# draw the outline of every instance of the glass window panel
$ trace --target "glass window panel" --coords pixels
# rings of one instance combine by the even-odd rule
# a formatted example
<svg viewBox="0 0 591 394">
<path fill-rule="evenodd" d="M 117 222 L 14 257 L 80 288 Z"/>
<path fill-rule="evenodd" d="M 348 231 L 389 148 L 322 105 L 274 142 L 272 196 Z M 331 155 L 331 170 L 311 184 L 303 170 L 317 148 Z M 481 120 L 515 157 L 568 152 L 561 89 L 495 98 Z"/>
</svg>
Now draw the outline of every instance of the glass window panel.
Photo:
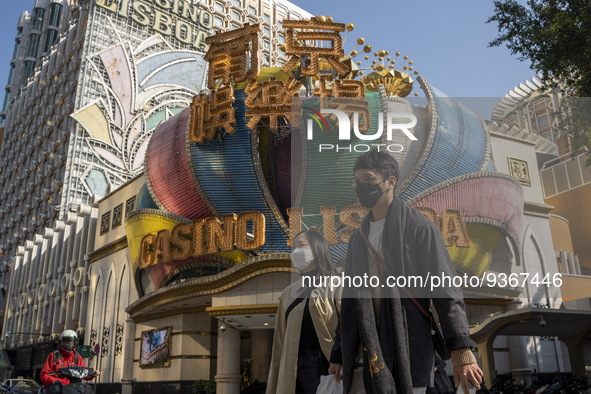
<svg viewBox="0 0 591 394">
<path fill-rule="evenodd" d="M 553 173 L 552 169 L 547 169 L 549 170 L 545 170 L 541 171 L 541 180 L 543 185 L 543 189 L 546 197 L 552 196 L 552 195 L 556 194 L 556 188 L 554 182 Z"/>
<path fill-rule="evenodd" d="M 7 108 L 8 103 L 10 99 L 10 90 L 7 89 L 5 92 L 4 103 L 3 102 L 3 107 L 2 111 L 5 111 Z"/>
<path fill-rule="evenodd" d="M 11 84 L 12 84 L 12 82 L 14 75 L 15 68 L 15 64 L 11 64 L 9 73 L 8 82 L 6 83 Z"/>
<path fill-rule="evenodd" d="M 18 38 L 15 42 L 14 51 L 13 49 L 13 54 L 12 58 L 15 59 L 18 53 L 18 50 L 20 46 L 20 41 Z"/>
<path fill-rule="evenodd" d="M 41 30 L 42 28 L 43 22 L 43 18 L 45 10 L 42 8 L 34 8 L 31 23 L 32 23 L 31 28 L 31 29 L 36 30 Z"/>
<path fill-rule="evenodd" d="M 48 25 L 53 26 L 59 27 L 60 17 L 61 17 L 62 5 L 57 3 L 54 3 L 50 5 L 49 12 L 49 20 Z"/>
<path fill-rule="evenodd" d="M 547 131 L 546 131 L 540 134 L 542 137 L 552 142 L 554 142 L 553 135 L 551 130 Z"/>
<path fill-rule="evenodd" d="M 257 10 L 254 6 L 249 6 L 248 9 L 250 15 L 258 15 Z"/>
<path fill-rule="evenodd" d="M 25 54 L 25 57 L 36 57 L 39 43 L 40 35 L 38 34 L 31 34 L 29 37 L 29 41 L 27 46 L 27 50 Z"/>
<path fill-rule="evenodd" d="M 44 52 L 48 52 L 53 45 L 56 41 L 58 36 L 58 32 L 57 31 L 52 29 L 48 29 L 46 33 L 43 49 Z"/>
<path fill-rule="evenodd" d="M 549 119 L 548 114 L 540 114 L 542 115 L 538 115 L 537 120 L 538 128 L 540 129 L 544 128 L 549 127 Z"/>
<path fill-rule="evenodd" d="M 557 188 L 557 193 L 561 193 L 568 190 L 569 188 L 567 176 L 566 171 L 566 167 L 562 164 L 557 166 L 553 167 L 554 174 Z"/>
<path fill-rule="evenodd" d="M 581 174 L 579 168 L 578 161 L 574 160 L 568 159 L 565 163 L 568 176 L 570 184 L 570 188 L 574 188 L 582 185 L 582 181 Z"/>
<path fill-rule="evenodd" d="M 581 155 L 583 156 L 579 156 L 578 161 L 579 161 L 579 165 L 582 171 L 584 184 L 585 183 L 590 183 L 591 181 L 591 167 L 589 167 L 585 166 L 586 155 Z"/>
</svg>

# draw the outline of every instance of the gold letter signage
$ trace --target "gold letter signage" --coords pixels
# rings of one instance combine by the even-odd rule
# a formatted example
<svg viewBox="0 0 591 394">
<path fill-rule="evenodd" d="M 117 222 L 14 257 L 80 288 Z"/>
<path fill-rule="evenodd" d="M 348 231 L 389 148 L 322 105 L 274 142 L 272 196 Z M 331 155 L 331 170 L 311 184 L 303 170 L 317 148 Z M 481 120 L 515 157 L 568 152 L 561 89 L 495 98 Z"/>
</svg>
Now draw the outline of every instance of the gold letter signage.
<svg viewBox="0 0 591 394">
<path fill-rule="evenodd" d="M 191 44 L 198 51 L 205 52 L 206 48 L 205 40 L 209 31 L 213 26 L 213 17 L 203 6 L 192 4 L 191 0 L 121 0 L 117 1 L 101 0 L 96 0 L 96 6 L 113 13 L 124 18 L 130 18 L 137 23 L 146 26 L 163 35 L 173 37 L 185 44 Z"/>
<path fill-rule="evenodd" d="M 242 250 L 256 250 L 265 244 L 265 216 L 259 212 L 248 211 L 237 215 L 233 214 L 224 216 L 220 219 L 216 218 L 200 219 L 190 223 L 182 223 L 175 226 L 172 231 L 166 230 L 160 231 L 156 234 L 148 234 L 143 237 L 141 245 L 139 267 L 143 269 L 155 265 L 170 263 L 174 260 L 182 260 L 192 257 L 197 257 L 208 254 L 233 250 L 235 245 Z"/>
</svg>

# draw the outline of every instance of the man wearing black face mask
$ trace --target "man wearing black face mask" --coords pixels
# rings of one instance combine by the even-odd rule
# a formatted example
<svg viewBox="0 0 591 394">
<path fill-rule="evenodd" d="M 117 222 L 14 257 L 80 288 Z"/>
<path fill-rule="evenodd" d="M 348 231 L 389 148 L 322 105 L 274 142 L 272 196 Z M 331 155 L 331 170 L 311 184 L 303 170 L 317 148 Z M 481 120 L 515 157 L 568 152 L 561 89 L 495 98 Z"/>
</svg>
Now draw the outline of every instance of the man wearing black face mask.
<svg viewBox="0 0 591 394">
<path fill-rule="evenodd" d="M 461 288 L 438 289 L 432 294 L 427 294 L 424 289 L 379 286 L 374 288 L 350 289 L 343 293 L 340 320 L 331 356 L 329 372 L 340 378 L 342 372 L 345 394 L 370 393 L 425 393 L 427 387 L 433 386 L 434 352 L 431 322 L 427 316 L 432 303 L 440 319 L 446 346 L 450 350 L 456 386 L 460 384 L 468 394 L 468 381 L 478 388 L 483 376 L 469 347 L 476 347 L 470 337 Z M 430 220 L 395 196 L 395 188 L 398 177 L 398 162 L 388 154 L 374 150 L 361 155 L 357 160 L 354 169 L 355 178 L 353 182 L 360 204 L 370 209 L 361 227 L 353 233 L 349 241 L 345 274 L 349 276 L 367 275 L 380 277 L 383 286 L 386 276 L 433 275 L 443 273 L 453 276 L 455 272 L 439 230 Z"/>
</svg>

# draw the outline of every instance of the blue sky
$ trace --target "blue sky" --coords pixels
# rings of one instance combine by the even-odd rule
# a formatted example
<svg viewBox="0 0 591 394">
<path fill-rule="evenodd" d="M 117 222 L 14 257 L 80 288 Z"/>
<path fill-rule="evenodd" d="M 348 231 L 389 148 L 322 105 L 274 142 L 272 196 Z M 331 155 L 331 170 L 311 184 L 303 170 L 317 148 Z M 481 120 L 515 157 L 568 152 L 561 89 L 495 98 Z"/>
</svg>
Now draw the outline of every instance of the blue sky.
<svg viewBox="0 0 591 394">
<path fill-rule="evenodd" d="M 376 49 L 383 49 L 409 56 L 417 70 L 432 84 L 452 97 L 501 97 L 516 85 L 533 75 L 527 63 L 521 62 L 505 48 L 488 48 L 486 44 L 496 36 L 496 25 L 484 23 L 494 10 L 492 0 L 415 0 L 411 1 L 389 0 L 295 0 L 296 4 L 316 15 L 332 16 L 336 22 L 354 23 L 356 27 L 349 35 L 345 48 L 351 50 L 357 38 L 362 37 Z M 1 49 L 0 54 L 0 84 L 6 84 L 18 17 L 23 10 L 32 10 L 33 0 L 5 1 L 0 16 Z"/>
</svg>

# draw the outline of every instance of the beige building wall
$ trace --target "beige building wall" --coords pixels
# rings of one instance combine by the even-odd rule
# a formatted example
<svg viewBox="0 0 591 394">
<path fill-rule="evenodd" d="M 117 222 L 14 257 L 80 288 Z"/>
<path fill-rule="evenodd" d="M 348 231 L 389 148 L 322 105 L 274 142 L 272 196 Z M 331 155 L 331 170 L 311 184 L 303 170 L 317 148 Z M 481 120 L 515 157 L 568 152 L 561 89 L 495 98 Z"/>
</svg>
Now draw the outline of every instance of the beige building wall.
<svg viewBox="0 0 591 394">
<path fill-rule="evenodd" d="M 555 207 L 552 213 L 568 219 L 571 234 L 573 251 L 577 255 L 584 274 L 591 275 L 591 242 L 589 242 L 589 235 L 591 231 L 591 207 L 589 204 L 591 197 L 591 184 L 586 184 L 582 186 L 554 196 L 546 199 L 546 203 Z"/>
</svg>

